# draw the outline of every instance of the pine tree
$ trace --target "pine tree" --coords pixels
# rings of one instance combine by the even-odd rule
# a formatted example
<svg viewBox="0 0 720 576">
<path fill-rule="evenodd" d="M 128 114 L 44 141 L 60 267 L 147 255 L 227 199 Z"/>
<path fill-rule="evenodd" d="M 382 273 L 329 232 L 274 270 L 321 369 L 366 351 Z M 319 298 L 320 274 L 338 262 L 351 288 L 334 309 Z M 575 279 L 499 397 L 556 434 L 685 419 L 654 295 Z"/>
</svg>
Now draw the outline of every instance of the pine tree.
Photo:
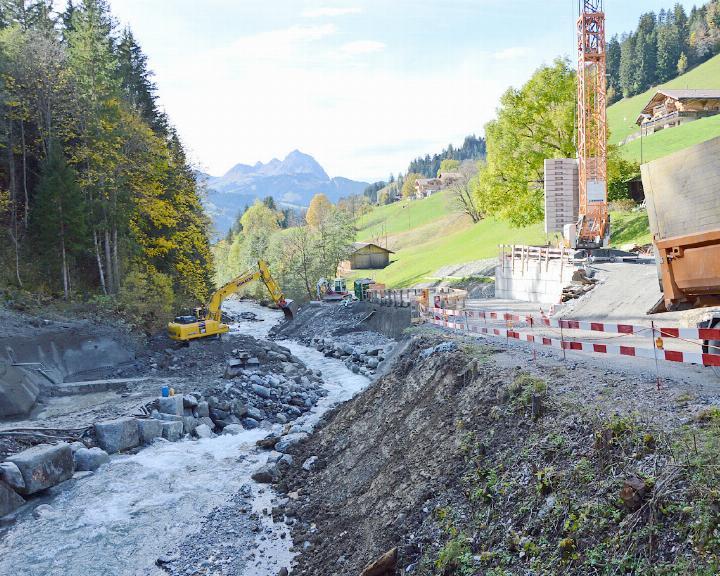
<svg viewBox="0 0 720 576">
<path fill-rule="evenodd" d="M 635 36 L 631 34 L 621 42 L 621 57 L 619 73 L 620 86 L 624 97 L 632 96 L 636 93 L 635 86 L 635 47 L 636 41 Z"/>
<path fill-rule="evenodd" d="M 52 13 L 52 4 L 51 0 L 0 0 L 0 11 L 4 25 L 17 24 L 24 32 L 33 29 L 48 32 L 52 31 L 55 23 Z"/>
<path fill-rule="evenodd" d="M 75 5 L 72 0 L 68 0 L 65 10 L 60 15 L 60 20 L 62 24 L 62 39 L 64 44 L 67 44 L 68 37 L 74 30 L 73 20 L 76 9 Z"/>
<path fill-rule="evenodd" d="M 675 76 L 677 72 L 677 64 L 682 52 L 681 47 L 679 31 L 675 24 L 671 24 L 660 27 L 657 34 L 657 80 L 661 82 L 667 81 Z"/>
<path fill-rule="evenodd" d="M 147 66 L 147 57 L 142 51 L 129 28 L 125 28 L 121 35 L 117 50 L 117 55 L 123 93 L 127 101 L 158 134 L 166 136 L 168 132 L 168 124 L 166 116 L 157 109 L 156 86 L 152 80 L 152 73 Z"/>
<path fill-rule="evenodd" d="M 613 36 L 608 45 L 607 52 L 607 72 L 609 77 L 608 82 L 609 88 L 613 89 L 617 95 L 621 92 L 620 75 L 621 47 L 617 37 L 617 36 Z"/>
<path fill-rule="evenodd" d="M 277 210 L 277 209 L 274 198 L 272 196 L 268 196 L 263 199 L 263 204 L 272 210 Z"/>
<path fill-rule="evenodd" d="M 70 268 L 76 254 L 85 248 L 86 230 L 84 199 L 77 181 L 77 174 L 66 162 L 60 143 L 52 142 L 48 155 L 43 164 L 34 209 L 32 213 L 32 229 L 38 251 L 48 262 L 53 269 L 59 266 L 65 300 L 69 297 L 71 286 Z"/>
<path fill-rule="evenodd" d="M 77 93 L 77 108 L 76 113 L 80 143 L 74 150 L 74 162 L 81 168 L 80 183 L 89 201 L 88 205 L 92 211 L 93 239 L 100 283 L 105 293 L 116 293 L 120 284 L 120 271 L 118 237 L 119 231 L 119 206 L 125 204 L 119 196 L 128 192 L 117 179 L 122 157 L 121 111 L 119 104 L 121 90 L 113 38 L 114 25 L 106 0 L 81 0 L 72 14 L 72 29 L 67 36 L 68 61 Z"/>
</svg>

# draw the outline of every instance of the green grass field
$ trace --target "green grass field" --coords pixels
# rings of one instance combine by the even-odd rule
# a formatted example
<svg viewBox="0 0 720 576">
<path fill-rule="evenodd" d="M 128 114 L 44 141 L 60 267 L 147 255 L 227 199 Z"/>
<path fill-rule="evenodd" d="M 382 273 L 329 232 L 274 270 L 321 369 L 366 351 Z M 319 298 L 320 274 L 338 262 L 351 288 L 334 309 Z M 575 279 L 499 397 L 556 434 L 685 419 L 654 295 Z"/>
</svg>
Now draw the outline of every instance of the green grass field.
<svg viewBox="0 0 720 576">
<path fill-rule="evenodd" d="M 640 129 L 635 123 L 642 109 L 659 88 L 655 87 L 643 93 L 620 101 L 607 108 L 608 122 L 610 129 L 610 143 L 617 144 L 633 133 Z M 680 76 L 660 86 L 665 88 L 684 89 L 720 89 L 720 54 Z"/>
<path fill-rule="evenodd" d="M 644 245 L 652 242 L 652 236 L 649 229 L 649 225 L 648 216 L 646 211 L 640 212 L 611 212 L 611 246 L 616 247 L 620 247 L 626 244 L 633 244 Z"/>
<path fill-rule="evenodd" d="M 399 249 L 392 257 L 390 266 L 382 270 L 355 271 L 351 277 L 369 276 L 391 287 L 407 287 L 426 280 L 434 275 L 437 270 L 445 265 L 456 264 L 496 256 L 500 244 L 545 244 L 545 237 L 542 224 L 520 229 L 513 229 L 507 223 L 488 218 L 474 225 L 467 219 L 462 225 L 447 233 L 440 232 L 432 236 L 426 236 L 424 241 Z M 422 236 L 424 226 L 416 231 Z M 422 200 L 416 203 L 427 202 Z"/>
<path fill-rule="evenodd" d="M 444 266 L 495 257 L 498 253 L 498 247 L 503 244 L 545 244 L 548 240 L 541 224 L 519 229 L 511 227 L 505 222 L 489 218 L 473 225 L 469 218 L 453 212 L 446 193 L 439 193 L 429 198 L 411 202 L 409 207 L 403 207 L 400 203 L 376 208 L 358 221 L 358 240 L 375 240 L 381 245 L 385 245 L 385 234 L 378 238 L 379 223 L 387 220 L 387 245 L 396 252 L 391 256 L 391 264 L 383 270 L 359 270 L 352 273 L 351 278 L 368 276 L 391 287 L 406 287 L 435 278 L 437 270 Z M 616 246 L 632 243 L 643 244 L 650 242 L 646 213 L 613 212 L 611 216 L 613 235 L 611 245 Z M 390 215 L 397 215 L 397 220 L 391 223 Z M 410 211 L 410 224 L 405 216 Z M 414 225 L 413 218 L 422 223 Z"/>
<path fill-rule="evenodd" d="M 651 161 L 713 138 L 720 136 L 720 115 L 702 119 L 674 128 L 664 130 L 643 138 L 635 140 L 619 148 L 625 158 L 639 162 L 647 162 Z"/>
<path fill-rule="evenodd" d="M 358 223 L 359 230 L 358 241 L 365 241 L 403 232 L 425 225 L 438 218 L 452 213 L 451 200 L 446 192 L 441 192 L 419 201 L 411 201 L 405 200 L 383 206 L 375 207 L 372 212 L 359 218 Z"/>
</svg>

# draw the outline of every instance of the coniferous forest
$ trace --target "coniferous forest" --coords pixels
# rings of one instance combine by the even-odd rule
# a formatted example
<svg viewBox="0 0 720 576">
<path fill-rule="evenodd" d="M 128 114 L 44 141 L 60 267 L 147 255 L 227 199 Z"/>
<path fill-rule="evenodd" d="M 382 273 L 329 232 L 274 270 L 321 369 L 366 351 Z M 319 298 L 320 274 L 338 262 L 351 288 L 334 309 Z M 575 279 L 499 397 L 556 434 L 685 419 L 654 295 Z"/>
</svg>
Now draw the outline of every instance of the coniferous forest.
<svg viewBox="0 0 720 576">
<path fill-rule="evenodd" d="M 633 32 L 613 37 L 608 44 L 608 67 L 609 99 L 611 103 L 622 98 L 635 95 L 684 73 L 688 68 L 702 63 L 720 52 L 720 0 L 712 0 L 699 7 L 693 7 L 689 15 L 681 4 L 677 4 L 671 9 L 645 13 L 640 17 L 637 29 Z"/>
<path fill-rule="evenodd" d="M 168 117 L 158 108 L 152 76 L 145 55 L 129 29 L 118 29 L 106 0 L 71 0 L 60 14 L 54 11 L 51 0 L 1 0 L 0 9 L 0 214 L 2 285 L 69 298 L 75 294 L 108 295 L 132 308 L 139 298 L 153 298 L 162 310 L 206 299 L 213 272 L 207 232 L 208 225 L 195 176 L 179 138 Z"/>
</svg>

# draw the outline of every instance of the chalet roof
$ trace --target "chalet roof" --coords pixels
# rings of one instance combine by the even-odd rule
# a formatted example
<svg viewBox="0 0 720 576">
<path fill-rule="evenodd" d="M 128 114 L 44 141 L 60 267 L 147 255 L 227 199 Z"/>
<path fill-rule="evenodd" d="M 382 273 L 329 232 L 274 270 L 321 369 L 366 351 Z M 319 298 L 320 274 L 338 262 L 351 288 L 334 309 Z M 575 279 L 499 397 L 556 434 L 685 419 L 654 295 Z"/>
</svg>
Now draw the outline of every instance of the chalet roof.
<svg viewBox="0 0 720 576">
<path fill-rule="evenodd" d="M 679 100 L 684 99 L 711 99 L 720 98 L 720 89 L 661 89 L 657 91 L 671 98 Z"/>
<path fill-rule="evenodd" d="M 676 100 L 711 100 L 720 99 L 720 90 L 714 89 L 659 89 L 653 96 L 643 109 L 641 115 L 638 119 L 639 124 L 642 120 L 642 114 L 652 114 L 653 108 L 664 101 L 667 97 Z"/>
<path fill-rule="evenodd" d="M 373 246 L 378 248 L 389 253 L 394 254 L 394 252 L 386 248 L 384 248 L 374 243 L 362 242 L 354 242 L 352 245 L 354 253 L 361 249 L 369 246 Z"/>
<path fill-rule="evenodd" d="M 429 178 L 427 179 L 418 179 L 416 180 L 416 184 L 425 186 L 430 185 L 440 185 L 442 181 L 438 178 Z"/>
</svg>

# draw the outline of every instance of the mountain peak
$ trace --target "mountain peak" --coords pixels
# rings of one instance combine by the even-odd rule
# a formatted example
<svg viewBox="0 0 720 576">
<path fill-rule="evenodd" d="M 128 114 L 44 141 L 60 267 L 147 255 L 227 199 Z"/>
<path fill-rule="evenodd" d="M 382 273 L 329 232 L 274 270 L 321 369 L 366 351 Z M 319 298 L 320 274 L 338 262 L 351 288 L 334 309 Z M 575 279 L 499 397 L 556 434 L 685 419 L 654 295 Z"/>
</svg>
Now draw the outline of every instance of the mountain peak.
<svg viewBox="0 0 720 576">
<path fill-rule="evenodd" d="M 295 149 L 286 156 L 278 170 L 285 174 L 309 174 L 325 181 L 329 180 L 329 177 L 319 163 L 311 156 Z"/>
</svg>

